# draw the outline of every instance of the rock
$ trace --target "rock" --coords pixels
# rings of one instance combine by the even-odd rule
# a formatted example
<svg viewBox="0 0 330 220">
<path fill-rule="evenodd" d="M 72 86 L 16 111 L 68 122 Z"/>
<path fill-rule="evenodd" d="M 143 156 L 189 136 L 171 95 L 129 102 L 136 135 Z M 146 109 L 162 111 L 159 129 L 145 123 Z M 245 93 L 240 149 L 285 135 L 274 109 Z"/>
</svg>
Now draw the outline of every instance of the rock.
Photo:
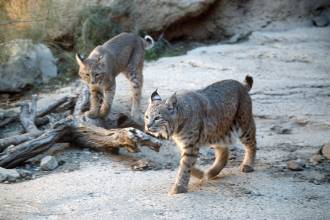
<svg viewBox="0 0 330 220">
<path fill-rule="evenodd" d="M 214 0 L 160 0 L 156 1 L 134 0 L 130 1 L 114 0 L 80 0 L 78 4 L 73 0 L 41 1 L 26 0 L 22 2 L 21 7 L 12 7 L 11 1 L 3 1 L 3 7 L 6 11 L 6 14 L 15 14 L 12 20 L 8 19 L 8 23 L 20 20 L 32 20 L 31 24 L 23 27 L 33 29 L 26 31 L 36 32 L 48 39 L 61 39 L 62 36 L 67 37 L 83 29 L 85 20 L 82 20 L 82 15 L 92 9 L 112 9 L 102 13 L 116 24 L 115 28 L 121 31 L 127 31 L 153 33 L 157 35 L 164 33 L 167 40 L 182 38 L 198 40 L 219 39 L 241 33 L 245 33 L 251 31 L 257 31 L 267 28 L 268 30 L 284 28 L 283 23 L 298 23 L 307 19 L 313 9 L 326 5 L 328 0 L 311 1 L 309 0 L 301 0 L 298 8 L 296 2 L 284 0 L 261 2 L 257 0 L 242 1 L 240 0 L 224 0 L 220 1 Z M 38 14 L 38 21 L 33 21 L 34 16 Z M 44 29 L 40 33 L 40 27 L 48 27 Z M 324 23 L 317 21 L 317 24 L 324 25 Z M 13 27 L 8 25 L 8 29 Z"/>
<path fill-rule="evenodd" d="M 127 17 L 131 19 L 134 24 L 139 30 L 152 31 L 162 31 L 162 30 L 175 22 L 180 20 L 184 18 L 190 18 L 195 17 L 199 15 L 215 2 L 215 0 L 180 0 L 182 1 L 172 0 L 146 1 L 142 0 L 135 0 L 133 4 L 130 2 L 124 2 L 120 0 L 115 0 L 111 6 L 116 13 L 122 16 L 128 13 Z M 140 7 L 136 7 L 137 4 Z"/>
<path fill-rule="evenodd" d="M 232 36 L 228 41 L 228 43 L 233 44 L 238 43 L 242 41 L 246 40 L 251 33 L 252 32 L 248 32 L 246 33 L 239 33 Z"/>
<path fill-rule="evenodd" d="M 322 155 L 316 154 L 312 156 L 309 161 L 311 164 L 315 166 L 316 165 L 320 163 L 324 158 Z"/>
<path fill-rule="evenodd" d="M 330 160 L 330 143 L 326 143 L 328 144 L 324 144 L 321 151 L 322 155 L 327 159 Z"/>
<path fill-rule="evenodd" d="M 160 169 L 159 165 L 154 162 L 150 160 L 145 159 L 141 159 L 137 161 L 131 166 L 132 170 L 137 171 L 154 170 L 158 170 Z"/>
<path fill-rule="evenodd" d="M 45 171 L 50 171 L 56 169 L 58 167 L 58 163 L 55 157 L 53 156 L 47 156 L 45 157 L 41 160 L 40 165 L 41 169 Z"/>
<path fill-rule="evenodd" d="M 278 134 L 290 134 L 292 133 L 292 129 L 290 128 L 285 128 L 279 125 L 275 125 L 271 127 L 271 130 Z"/>
<path fill-rule="evenodd" d="M 9 182 L 15 182 L 18 178 L 19 180 L 20 176 L 16 169 L 7 169 L 0 167 L 0 182 L 8 181 Z"/>
<path fill-rule="evenodd" d="M 33 174 L 30 170 L 24 169 L 19 169 L 17 170 L 21 177 L 25 179 L 31 179 L 33 175 Z"/>
<path fill-rule="evenodd" d="M 302 166 L 301 162 L 293 160 L 289 160 L 291 161 L 288 161 L 287 166 L 288 169 L 294 171 L 300 171 L 304 170 L 303 165 Z"/>
<path fill-rule="evenodd" d="M 324 27 L 328 26 L 329 22 L 328 18 L 324 15 L 320 15 L 322 16 L 314 17 L 312 20 L 314 26 L 319 27 Z"/>
<path fill-rule="evenodd" d="M 32 40 L 21 39 L 8 42 L 2 46 L 6 52 L 7 60 L 9 60 L 5 63 L 0 65 L 0 92 L 20 92 L 27 87 L 42 83 L 47 81 L 51 78 L 57 76 L 57 68 L 55 64 L 56 60 L 53 56 L 49 48 L 42 44 L 33 44 Z"/>
</svg>

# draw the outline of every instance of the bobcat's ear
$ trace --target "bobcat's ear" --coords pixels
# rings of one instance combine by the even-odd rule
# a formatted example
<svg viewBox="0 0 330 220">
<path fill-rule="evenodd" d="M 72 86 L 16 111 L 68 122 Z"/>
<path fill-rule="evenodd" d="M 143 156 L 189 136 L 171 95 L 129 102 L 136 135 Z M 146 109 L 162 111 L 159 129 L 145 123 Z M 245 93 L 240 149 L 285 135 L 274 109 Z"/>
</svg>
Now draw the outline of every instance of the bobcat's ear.
<svg viewBox="0 0 330 220">
<path fill-rule="evenodd" d="M 77 62 L 79 66 L 83 66 L 84 64 L 83 58 L 81 57 L 79 53 L 77 53 L 75 57 Z"/>
<path fill-rule="evenodd" d="M 168 107 L 168 109 L 173 111 L 176 107 L 177 103 L 176 91 L 173 95 L 166 100 L 166 104 Z"/>
<path fill-rule="evenodd" d="M 157 101 L 162 101 L 161 97 L 160 96 L 157 91 L 159 89 L 156 89 L 151 95 L 149 102 L 151 103 Z"/>
</svg>

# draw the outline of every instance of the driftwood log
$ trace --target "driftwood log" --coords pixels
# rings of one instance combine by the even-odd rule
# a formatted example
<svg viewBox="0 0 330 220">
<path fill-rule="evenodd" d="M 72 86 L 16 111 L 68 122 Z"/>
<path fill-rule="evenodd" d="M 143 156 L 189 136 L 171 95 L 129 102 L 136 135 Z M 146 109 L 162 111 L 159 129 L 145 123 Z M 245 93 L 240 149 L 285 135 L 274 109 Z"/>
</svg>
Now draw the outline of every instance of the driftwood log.
<svg viewBox="0 0 330 220">
<path fill-rule="evenodd" d="M 66 96 L 59 99 L 52 103 L 48 106 L 46 108 L 42 109 L 36 113 L 36 119 L 41 118 L 46 115 L 50 113 L 56 109 L 64 103 L 72 103 L 76 100 L 75 99 L 74 97 L 70 97 Z M 13 122 L 15 122 L 19 121 L 20 117 L 20 114 L 15 114 L 9 117 L 0 122 L 0 128 L 5 126 Z M 24 106 L 24 103 L 23 104 Z"/>
<path fill-rule="evenodd" d="M 113 151 L 122 147 L 126 148 L 130 152 L 139 152 L 141 146 L 146 146 L 153 150 L 158 151 L 161 144 L 159 140 L 141 131 L 142 125 L 136 122 L 124 114 L 119 114 L 116 124 L 117 128 L 106 129 L 110 127 L 108 121 L 101 119 L 91 119 L 84 115 L 84 111 L 88 108 L 89 93 L 88 88 L 84 86 L 78 97 L 74 99 L 65 97 L 51 104 L 46 108 L 37 112 L 37 95 L 32 96 L 31 104 L 25 103 L 21 103 L 21 112 L 11 122 L 19 120 L 23 127 L 26 133 L 13 136 L 8 138 L 0 139 L 0 167 L 13 168 L 34 157 L 50 149 L 55 144 L 61 142 L 69 142 L 75 146 L 92 148 L 98 150 Z M 64 106 L 70 107 L 71 100 L 76 100 L 74 107 L 73 114 L 51 125 L 49 129 L 40 130 L 37 125 L 37 118 L 41 118 L 45 116 L 50 112 L 54 111 L 61 108 L 66 109 Z"/>
</svg>

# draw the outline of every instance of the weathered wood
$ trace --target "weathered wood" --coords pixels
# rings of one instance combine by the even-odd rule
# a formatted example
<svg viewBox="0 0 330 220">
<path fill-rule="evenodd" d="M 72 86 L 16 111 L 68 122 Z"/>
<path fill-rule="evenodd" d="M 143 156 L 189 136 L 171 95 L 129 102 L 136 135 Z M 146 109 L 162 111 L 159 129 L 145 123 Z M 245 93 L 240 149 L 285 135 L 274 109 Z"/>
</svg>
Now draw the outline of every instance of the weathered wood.
<svg viewBox="0 0 330 220">
<path fill-rule="evenodd" d="M 6 125 L 18 120 L 19 116 L 18 118 L 18 115 L 14 115 L 16 116 L 13 116 L 6 118 L 2 121 L 0 123 L 0 128 L 5 126 Z"/>
<path fill-rule="evenodd" d="M 48 106 L 41 110 L 36 112 L 36 118 L 45 116 L 46 115 L 50 113 L 66 102 L 68 101 L 68 96 L 65 96 L 55 101 Z M 20 117 L 20 115 L 21 114 L 17 113 L 13 115 L 7 118 L 6 118 L 1 122 L 0 123 L 0 128 L 5 126 L 11 123 L 19 121 Z M 24 103 L 23 104 L 24 106 Z"/>
<path fill-rule="evenodd" d="M 53 125 L 51 129 L 45 131 L 43 134 L 36 138 L 25 142 L 15 146 L 14 145 L 7 148 L 0 154 L 0 166 L 7 168 L 13 168 L 25 161 L 31 158 L 48 149 L 53 144 L 59 141 L 61 137 L 65 134 L 69 134 L 70 130 L 69 128 L 72 126 L 73 119 L 64 119 Z"/>
<path fill-rule="evenodd" d="M 25 134 L 3 139 L 0 140 L 0 149 L 4 149 L 0 156 L 0 167 L 13 168 L 25 161 L 38 155 L 50 149 L 53 144 L 60 142 L 69 142 L 79 147 L 87 147 L 100 150 L 112 151 L 119 148 L 124 147 L 130 152 L 139 152 L 141 146 L 146 146 L 153 150 L 158 151 L 162 143 L 157 139 L 137 129 L 138 128 L 142 129 L 143 127 L 127 116 L 123 114 L 119 114 L 116 126 L 121 128 L 107 129 L 103 128 L 108 122 L 102 119 L 91 119 L 83 114 L 87 104 L 89 95 L 88 88 L 85 87 L 78 97 L 73 116 L 72 115 L 54 124 L 51 128 L 41 132 L 35 125 L 35 119 L 38 114 L 36 110 L 37 95 L 32 97 L 31 110 L 27 103 L 23 103 L 21 109 L 21 122 L 26 131 L 33 131 Z M 52 111 L 48 107 L 46 112 Z M 53 110 L 56 106 L 52 105 Z M 45 114 L 39 114 L 41 117 Z M 127 126 L 134 126 L 134 128 Z"/>
<path fill-rule="evenodd" d="M 52 112 L 60 106 L 68 101 L 69 97 L 67 96 L 65 96 L 55 101 L 49 105 L 47 106 L 43 109 L 37 112 L 37 117 L 42 117 Z"/>
<path fill-rule="evenodd" d="M 26 141 L 32 140 L 37 137 L 41 135 L 44 132 L 42 131 L 36 131 L 38 132 L 28 133 L 22 134 L 9 137 L 8 138 L 0 139 L 0 152 L 1 152 L 7 148 L 8 146 L 13 145 L 17 145 L 22 143 Z"/>
<path fill-rule="evenodd" d="M 89 101 L 89 99 L 90 95 L 88 86 L 84 83 L 83 83 L 79 94 L 75 105 L 74 111 L 73 113 L 74 117 L 79 117 L 84 111 L 88 107 Z"/>
<path fill-rule="evenodd" d="M 150 136 L 139 130 L 131 127 L 130 128 L 114 129 L 107 129 L 84 124 L 86 125 L 79 125 L 71 130 L 72 134 L 72 141 L 79 145 L 79 146 L 92 148 L 102 150 L 124 147 L 130 152 L 138 152 L 140 151 L 139 147 L 146 146 L 153 150 L 158 152 L 161 144 L 159 140 Z"/>
<path fill-rule="evenodd" d="M 152 137 L 135 128 L 112 129 L 108 130 L 103 128 L 93 126 L 79 123 L 73 119 L 67 118 L 55 124 L 51 129 L 44 131 L 44 133 L 37 137 L 31 140 L 29 140 L 15 146 L 11 146 L 5 149 L 0 155 L 0 167 L 12 168 L 33 157 L 49 149 L 54 143 L 62 141 L 62 136 L 67 142 L 68 137 L 75 146 L 91 148 L 101 150 L 110 150 L 117 148 L 124 147 L 130 152 L 139 152 L 141 146 L 146 146 L 158 152 L 161 144 L 159 140 Z"/>
<path fill-rule="evenodd" d="M 36 113 L 37 111 L 37 95 L 32 95 L 32 99 L 31 104 L 30 106 L 27 102 L 22 103 L 21 106 L 20 121 L 25 131 L 26 132 L 30 132 L 35 133 L 33 132 L 38 132 L 39 130 L 35 124 Z"/>
</svg>

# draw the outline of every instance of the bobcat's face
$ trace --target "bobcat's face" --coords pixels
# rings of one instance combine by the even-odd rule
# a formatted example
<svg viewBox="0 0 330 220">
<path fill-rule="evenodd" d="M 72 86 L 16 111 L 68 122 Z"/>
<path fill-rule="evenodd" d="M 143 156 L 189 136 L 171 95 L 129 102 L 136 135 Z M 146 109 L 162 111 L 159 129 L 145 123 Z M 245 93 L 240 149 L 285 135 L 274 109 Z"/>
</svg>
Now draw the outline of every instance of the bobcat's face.
<svg viewBox="0 0 330 220">
<path fill-rule="evenodd" d="M 174 126 L 176 119 L 177 115 L 176 100 L 175 94 L 170 98 L 164 101 L 162 101 L 156 90 L 151 96 L 147 110 L 144 117 L 145 127 L 146 132 L 156 136 L 156 137 L 168 139 L 170 138 L 174 131 Z"/>
<path fill-rule="evenodd" d="M 82 60 L 77 54 L 76 58 L 79 65 L 79 76 L 85 81 L 89 84 L 98 85 L 102 84 L 105 74 L 105 67 L 104 63 L 99 60 L 103 58 L 101 58 L 98 60 Z"/>
</svg>

